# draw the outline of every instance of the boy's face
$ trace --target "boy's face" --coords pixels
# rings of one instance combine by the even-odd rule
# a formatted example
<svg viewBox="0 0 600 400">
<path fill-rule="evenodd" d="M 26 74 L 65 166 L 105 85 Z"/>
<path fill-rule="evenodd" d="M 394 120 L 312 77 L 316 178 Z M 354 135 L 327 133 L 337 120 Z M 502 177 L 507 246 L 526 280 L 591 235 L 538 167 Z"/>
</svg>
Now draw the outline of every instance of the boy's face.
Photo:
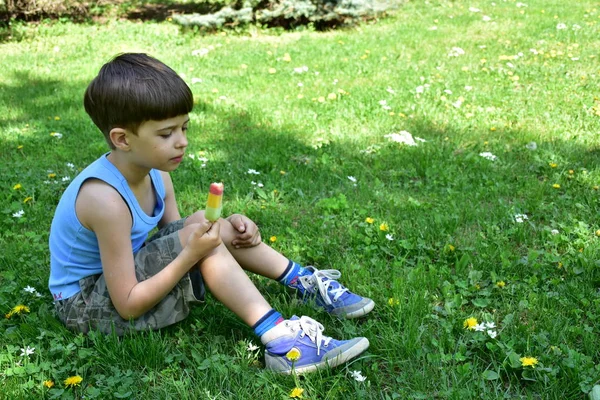
<svg viewBox="0 0 600 400">
<path fill-rule="evenodd" d="M 189 121 L 189 116 L 186 114 L 164 120 L 158 121 L 151 120 L 143 122 L 138 129 L 137 136 L 129 133 L 130 152 L 134 162 L 139 165 L 144 167 L 157 169 L 168 172 L 176 169 L 182 161 L 188 142 L 186 135 Z"/>
</svg>

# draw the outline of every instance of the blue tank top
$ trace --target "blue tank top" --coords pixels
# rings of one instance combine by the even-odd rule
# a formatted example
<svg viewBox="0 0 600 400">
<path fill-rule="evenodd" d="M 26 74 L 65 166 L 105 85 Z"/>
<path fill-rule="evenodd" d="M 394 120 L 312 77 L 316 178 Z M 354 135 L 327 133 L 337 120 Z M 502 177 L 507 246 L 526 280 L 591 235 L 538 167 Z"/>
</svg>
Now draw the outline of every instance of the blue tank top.
<svg viewBox="0 0 600 400">
<path fill-rule="evenodd" d="M 134 254 L 142 247 L 150 231 L 156 227 L 164 213 L 165 188 L 159 170 L 150 170 L 151 181 L 156 194 L 156 205 L 152 216 L 147 215 L 142 209 L 123 175 L 107 158 L 108 152 L 88 166 L 72 181 L 63 194 L 56 209 L 51 227 L 49 240 L 50 254 L 50 269 L 49 288 L 55 300 L 66 299 L 80 292 L 79 280 L 85 277 L 102 273 L 102 268 L 98 242 L 95 233 L 84 227 L 77 218 L 75 206 L 77 197 L 82 184 L 87 180 L 91 178 L 102 180 L 116 189 L 128 205 L 132 218 L 131 242 Z"/>
</svg>

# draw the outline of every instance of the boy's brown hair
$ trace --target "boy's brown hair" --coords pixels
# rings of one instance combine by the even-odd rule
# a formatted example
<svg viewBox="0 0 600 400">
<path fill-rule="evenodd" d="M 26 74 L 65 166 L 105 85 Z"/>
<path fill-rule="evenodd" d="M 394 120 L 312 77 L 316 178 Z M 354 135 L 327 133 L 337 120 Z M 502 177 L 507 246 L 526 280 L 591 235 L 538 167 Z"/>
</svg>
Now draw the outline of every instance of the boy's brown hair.
<svg viewBox="0 0 600 400">
<path fill-rule="evenodd" d="M 103 133 L 110 147 L 115 149 L 109 137 L 110 131 L 116 127 L 124 128 L 136 134 L 141 123 L 150 120 L 162 120 L 190 113 L 193 107 L 193 96 L 189 87 L 177 73 L 159 60 L 142 53 L 125 53 L 116 56 L 102 67 L 97 75 L 87 87 L 84 97 L 84 108 L 94 123 Z"/>
</svg>

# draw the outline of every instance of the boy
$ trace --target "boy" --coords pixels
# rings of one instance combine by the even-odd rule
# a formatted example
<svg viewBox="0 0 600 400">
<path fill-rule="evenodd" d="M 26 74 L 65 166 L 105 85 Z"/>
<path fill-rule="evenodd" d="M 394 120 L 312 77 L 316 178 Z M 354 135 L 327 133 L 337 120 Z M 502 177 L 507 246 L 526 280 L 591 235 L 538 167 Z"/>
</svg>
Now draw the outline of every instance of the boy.
<svg viewBox="0 0 600 400">
<path fill-rule="evenodd" d="M 188 142 L 186 136 L 193 99 L 190 89 L 173 70 L 161 62 L 144 54 L 120 54 L 102 67 L 97 77 L 89 84 L 84 97 L 85 110 L 106 138 L 110 151 L 91 164 L 75 178 L 63 194 L 55 212 L 50 235 L 51 269 L 49 283 L 59 317 L 69 328 L 86 333 L 90 329 L 121 334 L 128 330 L 158 329 L 184 319 L 194 303 L 204 300 L 205 284 L 214 296 L 252 328 L 266 347 L 265 356 L 267 368 L 286 373 L 311 371 L 324 366 L 336 366 L 363 352 L 370 345 L 366 338 L 339 341 L 322 335 L 323 326 L 311 318 L 294 316 L 287 321 L 268 304 L 245 273 L 246 270 L 274 279 L 296 290 L 303 299 L 315 299 L 316 304 L 338 317 L 355 318 L 370 312 L 375 305 L 372 300 L 355 295 L 336 281 L 340 274 L 335 270 L 318 270 L 296 264 L 263 243 L 256 224 L 243 215 L 235 214 L 212 223 L 204 218 L 204 211 L 199 211 L 184 220 L 180 217 L 169 172 L 175 170 L 183 159 Z M 160 230 L 147 241 L 147 234 L 157 226 Z"/>
</svg>

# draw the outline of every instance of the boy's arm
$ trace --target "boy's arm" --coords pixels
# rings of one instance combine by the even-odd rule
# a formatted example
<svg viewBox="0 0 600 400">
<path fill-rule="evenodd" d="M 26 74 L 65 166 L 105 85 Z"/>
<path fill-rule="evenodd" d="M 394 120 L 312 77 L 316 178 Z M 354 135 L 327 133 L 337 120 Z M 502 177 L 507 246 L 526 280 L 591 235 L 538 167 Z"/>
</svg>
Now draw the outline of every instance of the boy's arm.
<svg viewBox="0 0 600 400">
<path fill-rule="evenodd" d="M 171 222 L 181 219 L 180 213 L 179 213 L 177 205 L 172 181 L 168 172 L 160 171 L 165 189 L 166 194 L 165 201 L 165 211 L 163 216 L 159 222 L 158 226 L 161 228 Z"/>
<path fill-rule="evenodd" d="M 184 275 L 199 259 L 188 251 L 184 251 L 156 275 L 142 282 L 138 282 L 135 273 L 134 258 L 131 243 L 131 233 L 132 221 L 131 214 L 127 205 L 115 189 L 103 182 L 96 180 L 90 180 L 83 184 L 76 202 L 76 212 L 81 223 L 96 234 L 99 246 L 103 272 L 111 300 L 119 314 L 126 319 L 139 317 L 149 310 L 163 299 Z"/>
</svg>

